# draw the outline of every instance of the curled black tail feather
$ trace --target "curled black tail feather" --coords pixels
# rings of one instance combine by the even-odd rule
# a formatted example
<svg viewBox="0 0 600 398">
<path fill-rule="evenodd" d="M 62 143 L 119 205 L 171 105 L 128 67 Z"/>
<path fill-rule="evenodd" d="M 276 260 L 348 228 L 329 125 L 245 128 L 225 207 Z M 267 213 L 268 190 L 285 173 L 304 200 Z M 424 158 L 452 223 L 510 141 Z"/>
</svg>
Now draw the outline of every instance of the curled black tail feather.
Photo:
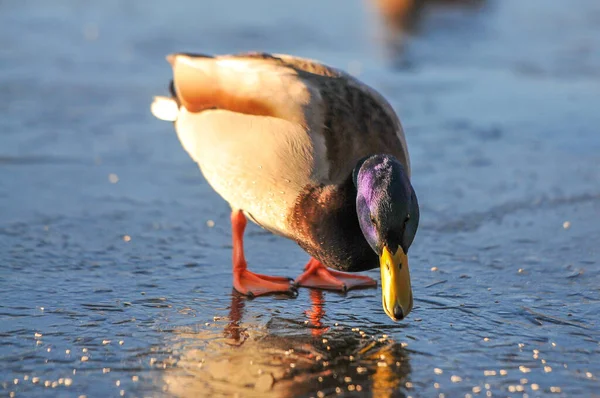
<svg viewBox="0 0 600 398">
<path fill-rule="evenodd" d="M 171 80 L 169 86 L 169 91 L 173 99 L 177 104 L 178 107 L 181 107 L 181 105 L 173 80 Z"/>
<path fill-rule="evenodd" d="M 173 100 L 176 102 L 178 108 L 182 108 L 180 107 L 182 106 L 175 87 L 174 80 L 171 80 L 169 84 L 169 91 Z M 175 123 L 175 121 L 172 122 Z"/>
</svg>

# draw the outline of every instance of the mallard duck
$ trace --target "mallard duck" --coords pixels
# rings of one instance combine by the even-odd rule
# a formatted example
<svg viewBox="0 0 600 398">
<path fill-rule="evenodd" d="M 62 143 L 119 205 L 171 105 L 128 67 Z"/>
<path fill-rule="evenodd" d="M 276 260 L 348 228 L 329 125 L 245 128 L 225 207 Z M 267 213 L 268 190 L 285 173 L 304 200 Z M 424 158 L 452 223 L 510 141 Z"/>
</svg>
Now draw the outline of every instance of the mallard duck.
<svg viewBox="0 0 600 398">
<path fill-rule="evenodd" d="M 171 97 L 155 97 L 151 110 L 159 119 L 173 121 L 182 146 L 198 165 L 209 184 L 230 204 L 233 242 L 233 287 L 241 293 L 252 296 L 274 293 L 290 293 L 298 286 L 337 290 L 376 286 L 372 278 L 351 273 L 380 267 L 383 308 L 392 320 L 401 320 L 412 310 L 413 302 L 407 254 L 415 236 L 419 221 L 419 206 L 410 179 L 410 162 L 405 137 L 399 120 L 389 103 L 378 92 L 344 72 L 311 60 L 291 56 L 257 53 L 217 56 L 180 53 L 167 56 L 175 75 L 170 85 Z M 247 218 L 267 230 L 297 242 L 311 257 L 303 272 L 293 283 L 287 278 L 259 274 L 249 271 L 244 254 L 243 237 Z"/>
</svg>

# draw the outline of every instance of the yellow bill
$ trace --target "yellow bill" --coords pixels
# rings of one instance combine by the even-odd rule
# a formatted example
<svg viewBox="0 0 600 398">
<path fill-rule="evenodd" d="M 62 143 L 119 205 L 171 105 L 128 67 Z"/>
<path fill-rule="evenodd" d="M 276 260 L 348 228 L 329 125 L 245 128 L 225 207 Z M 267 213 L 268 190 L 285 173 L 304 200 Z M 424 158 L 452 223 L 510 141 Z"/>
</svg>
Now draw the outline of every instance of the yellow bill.
<svg viewBox="0 0 600 398">
<path fill-rule="evenodd" d="M 392 320 L 397 321 L 402 319 L 408 315 L 413 306 L 413 299 L 411 287 L 408 258 L 400 246 L 393 255 L 388 248 L 384 247 L 380 260 L 382 295 L 382 300 L 383 308 L 386 313 Z"/>
</svg>

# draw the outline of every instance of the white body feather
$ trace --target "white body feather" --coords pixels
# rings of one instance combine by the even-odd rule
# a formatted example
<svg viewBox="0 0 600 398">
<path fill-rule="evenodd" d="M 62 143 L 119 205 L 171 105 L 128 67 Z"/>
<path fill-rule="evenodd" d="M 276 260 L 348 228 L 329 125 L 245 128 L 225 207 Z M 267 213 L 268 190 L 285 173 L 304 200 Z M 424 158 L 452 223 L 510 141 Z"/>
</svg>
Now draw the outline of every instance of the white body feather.
<svg viewBox="0 0 600 398">
<path fill-rule="evenodd" d="M 151 107 L 153 115 L 162 120 L 174 121 L 179 140 L 188 153 L 198 164 L 208 182 L 234 208 L 243 210 L 256 223 L 271 231 L 292 238 L 288 225 L 288 217 L 296 203 L 298 196 L 307 186 L 340 182 L 350 174 L 358 159 L 373 153 L 393 153 L 410 170 L 404 134 L 399 121 L 389 104 L 374 90 L 345 74 L 312 61 L 281 55 L 278 63 L 273 58 L 227 56 L 218 58 L 190 56 L 179 54 L 168 58 L 174 67 L 175 85 L 182 106 L 170 98 L 156 97 Z M 391 122 L 382 131 L 357 131 L 359 124 L 375 130 L 379 119 L 356 121 L 352 102 L 340 96 L 339 103 L 330 101 L 338 94 L 335 84 L 346 86 L 339 92 L 347 92 L 349 88 L 355 97 L 365 99 L 366 117 L 370 118 L 368 110 L 375 102 L 374 115 L 383 115 Z M 330 115 L 348 115 L 332 119 L 339 125 L 325 126 L 326 112 Z M 304 73 L 306 67 L 322 72 L 319 76 Z M 334 90 L 327 103 L 322 94 L 323 90 Z M 326 145 L 336 139 L 337 152 L 333 152 Z M 282 64 L 281 60 L 305 66 L 299 67 Z M 311 76 L 324 79 L 325 85 L 319 86 L 321 81 Z"/>
</svg>

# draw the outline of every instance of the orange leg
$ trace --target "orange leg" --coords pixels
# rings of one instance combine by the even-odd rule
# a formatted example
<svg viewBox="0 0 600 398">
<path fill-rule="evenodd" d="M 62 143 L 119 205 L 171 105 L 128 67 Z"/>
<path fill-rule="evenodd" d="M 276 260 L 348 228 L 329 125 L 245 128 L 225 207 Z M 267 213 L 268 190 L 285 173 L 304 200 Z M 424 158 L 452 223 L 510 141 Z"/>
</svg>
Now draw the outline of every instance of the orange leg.
<svg viewBox="0 0 600 398">
<path fill-rule="evenodd" d="M 247 263 L 245 259 L 243 245 L 243 236 L 247 222 L 246 218 L 241 210 L 233 210 L 231 215 L 233 244 L 233 286 L 239 292 L 250 297 L 274 293 L 282 293 L 293 294 L 295 289 L 290 283 L 290 278 L 269 276 L 250 272 L 247 268 Z"/>
<path fill-rule="evenodd" d="M 295 280 L 295 284 L 299 286 L 314 288 L 332 290 L 346 291 L 355 288 L 360 288 L 375 287 L 378 283 L 373 279 L 367 276 L 355 275 L 337 271 L 328 270 L 322 263 L 312 257 L 305 268 L 305 271 Z"/>
</svg>

